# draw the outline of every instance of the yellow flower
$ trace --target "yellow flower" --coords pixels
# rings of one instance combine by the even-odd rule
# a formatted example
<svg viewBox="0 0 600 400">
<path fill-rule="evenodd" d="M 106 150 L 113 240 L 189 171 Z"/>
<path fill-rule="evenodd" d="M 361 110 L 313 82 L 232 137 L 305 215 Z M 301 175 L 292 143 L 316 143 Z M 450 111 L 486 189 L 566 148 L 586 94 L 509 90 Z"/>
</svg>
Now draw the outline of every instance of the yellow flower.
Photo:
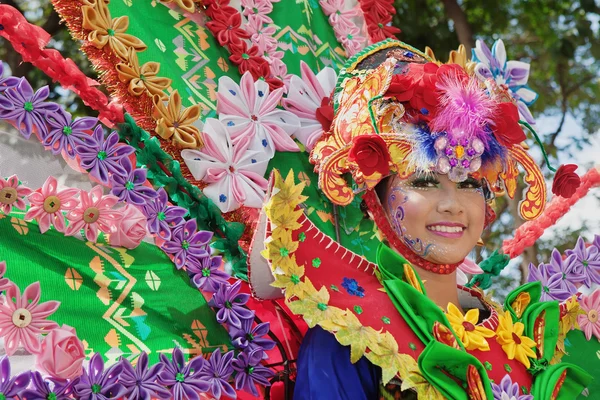
<svg viewBox="0 0 600 400">
<path fill-rule="evenodd" d="M 452 303 L 448 303 L 447 310 L 447 317 L 451 325 L 458 337 L 462 342 L 466 349 L 471 350 L 489 351 L 489 345 L 486 338 L 492 338 L 495 334 L 493 330 L 480 326 L 476 326 L 479 318 L 479 309 L 471 309 L 463 316 L 459 309 Z"/>
<path fill-rule="evenodd" d="M 516 359 L 528 368 L 530 367 L 530 361 L 528 357 L 536 358 L 536 355 L 533 349 L 536 345 L 532 339 L 524 335 L 524 325 L 520 322 L 513 323 L 512 319 L 509 313 L 506 313 L 499 315 L 499 325 L 496 334 L 496 339 L 510 360 Z"/>
<path fill-rule="evenodd" d="M 198 148 L 203 146 L 199 129 L 194 124 L 200 116 L 201 110 L 199 104 L 183 109 L 180 95 L 176 89 L 169 98 L 167 107 L 163 102 L 159 96 L 154 96 L 153 100 L 154 104 L 154 117 L 157 122 L 156 133 L 164 139 L 171 139 L 176 146 L 182 148 Z"/>
<path fill-rule="evenodd" d="M 290 255 L 298 249 L 298 242 L 293 241 L 291 232 L 284 229 L 275 229 L 271 237 L 273 239 L 267 244 L 267 248 L 260 253 L 273 264 L 272 265 L 276 266 L 280 264 L 285 263 Z"/>
<path fill-rule="evenodd" d="M 94 7 L 86 6 L 82 6 L 83 21 L 82 25 L 84 29 L 90 30 L 87 38 L 95 47 L 102 49 L 108 44 L 113 53 L 123 60 L 127 60 L 128 53 L 128 49 L 132 48 L 137 51 L 144 51 L 147 47 L 140 39 L 132 35 L 126 33 L 129 22 L 127 15 L 112 19 L 107 4 L 103 1 L 97 1 Z"/>
<path fill-rule="evenodd" d="M 171 79 L 161 77 L 157 76 L 160 69 L 160 63 L 156 62 L 148 62 L 140 67 L 137 54 L 133 48 L 129 48 L 128 53 L 128 59 L 127 63 L 120 63 L 115 66 L 120 80 L 129 84 L 128 91 L 132 96 L 139 96 L 147 90 L 152 95 L 157 95 L 162 99 L 166 99 L 167 95 L 163 92 L 171 85 Z"/>
</svg>

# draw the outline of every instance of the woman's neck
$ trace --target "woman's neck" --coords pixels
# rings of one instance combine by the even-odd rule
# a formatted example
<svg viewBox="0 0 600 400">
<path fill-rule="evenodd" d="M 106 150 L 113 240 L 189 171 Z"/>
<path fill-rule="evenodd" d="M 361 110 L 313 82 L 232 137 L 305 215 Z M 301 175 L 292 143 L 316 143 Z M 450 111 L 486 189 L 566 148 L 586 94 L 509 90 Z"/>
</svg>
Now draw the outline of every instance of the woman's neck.
<svg viewBox="0 0 600 400">
<path fill-rule="evenodd" d="M 423 282 L 428 298 L 434 302 L 445 311 L 447 308 L 448 303 L 452 303 L 462 311 L 459 302 L 456 280 L 456 271 L 449 274 L 440 274 L 429 271 L 422 268 L 418 265 L 414 265 L 419 276 Z"/>
</svg>

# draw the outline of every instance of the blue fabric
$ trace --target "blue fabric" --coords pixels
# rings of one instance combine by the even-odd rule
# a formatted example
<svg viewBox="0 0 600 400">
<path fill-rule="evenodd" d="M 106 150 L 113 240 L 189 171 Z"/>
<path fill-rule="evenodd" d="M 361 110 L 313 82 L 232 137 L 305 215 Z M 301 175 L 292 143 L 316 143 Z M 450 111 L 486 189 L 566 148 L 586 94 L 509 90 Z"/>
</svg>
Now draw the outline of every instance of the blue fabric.
<svg viewBox="0 0 600 400">
<path fill-rule="evenodd" d="M 381 379 L 381 369 L 373 365 L 364 356 L 355 364 L 350 363 L 350 347 L 340 345 L 333 335 L 318 326 L 309 330 L 304 338 L 299 352 L 297 364 L 297 378 L 294 393 L 294 400 L 379 400 L 379 386 Z"/>
</svg>

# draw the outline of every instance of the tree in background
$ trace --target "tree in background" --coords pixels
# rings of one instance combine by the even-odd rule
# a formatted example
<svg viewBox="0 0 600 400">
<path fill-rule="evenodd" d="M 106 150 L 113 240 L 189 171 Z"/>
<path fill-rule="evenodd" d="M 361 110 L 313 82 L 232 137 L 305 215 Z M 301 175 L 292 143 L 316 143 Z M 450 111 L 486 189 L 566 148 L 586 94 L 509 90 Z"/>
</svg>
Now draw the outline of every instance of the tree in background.
<svg viewBox="0 0 600 400">
<path fill-rule="evenodd" d="M 499 38 L 504 40 L 509 58 L 529 62 L 532 66 L 529 84 L 541 96 L 531 109 L 534 115 L 555 117 L 557 121 L 555 130 L 540 133 L 553 163 L 558 166 L 557 154 L 573 155 L 589 143 L 592 136 L 598 134 L 600 122 L 600 105 L 596 99 L 600 98 L 599 72 L 600 40 L 598 25 L 600 18 L 600 9 L 594 0 L 569 1 L 564 0 L 399 0 L 395 4 L 397 11 L 393 24 L 403 30 L 398 38 L 418 48 L 432 47 L 438 59 L 444 60 L 448 53 L 463 43 L 469 53 L 477 38 L 483 39 L 489 45 Z M 0 0 L 18 9 L 32 22 L 41 26 L 54 37 L 50 45 L 61 51 L 63 56 L 73 59 L 89 76 L 95 77 L 88 61 L 78 49 L 78 43 L 73 41 L 48 0 Z M 19 55 L 0 38 L 0 59 L 8 63 L 14 75 L 25 76 L 37 86 L 50 84 L 53 89 L 51 98 L 64 104 L 74 114 L 92 113 L 74 96 L 53 85 L 45 75 L 26 63 L 22 63 Z M 503 239 L 509 238 L 521 222 L 516 211 L 522 190 L 518 190 L 513 201 L 498 199 L 497 206 L 498 220 L 485 234 L 486 247 L 477 251 L 478 262 L 492 250 L 500 247 Z M 572 247 L 578 234 L 590 234 L 585 224 L 580 230 L 566 232 L 554 241 L 537 243 L 522 256 L 520 280 L 524 280 L 529 262 L 538 263 L 549 258 L 550 251 L 555 245 L 562 249 Z M 579 122 L 581 133 L 564 132 L 564 122 L 569 115 Z M 504 282 L 507 289 L 518 284 L 518 278 Z M 558 137 L 570 136 L 567 145 L 559 145 Z"/>
</svg>

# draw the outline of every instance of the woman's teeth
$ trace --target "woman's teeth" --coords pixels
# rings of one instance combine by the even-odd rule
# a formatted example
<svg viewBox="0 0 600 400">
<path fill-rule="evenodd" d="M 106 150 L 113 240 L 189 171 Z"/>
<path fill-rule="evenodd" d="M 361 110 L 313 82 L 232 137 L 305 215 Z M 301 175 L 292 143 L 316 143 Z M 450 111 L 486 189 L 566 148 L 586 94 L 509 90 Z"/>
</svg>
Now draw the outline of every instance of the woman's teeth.
<svg viewBox="0 0 600 400">
<path fill-rule="evenodd" d="M 428 226 L 427 229 L 433 231 L 443 232 L 454 233 L 462 232 L 465 228 L 458 226 L 450 226 L 434 225 L 432 226 Z"/>
</svg>

